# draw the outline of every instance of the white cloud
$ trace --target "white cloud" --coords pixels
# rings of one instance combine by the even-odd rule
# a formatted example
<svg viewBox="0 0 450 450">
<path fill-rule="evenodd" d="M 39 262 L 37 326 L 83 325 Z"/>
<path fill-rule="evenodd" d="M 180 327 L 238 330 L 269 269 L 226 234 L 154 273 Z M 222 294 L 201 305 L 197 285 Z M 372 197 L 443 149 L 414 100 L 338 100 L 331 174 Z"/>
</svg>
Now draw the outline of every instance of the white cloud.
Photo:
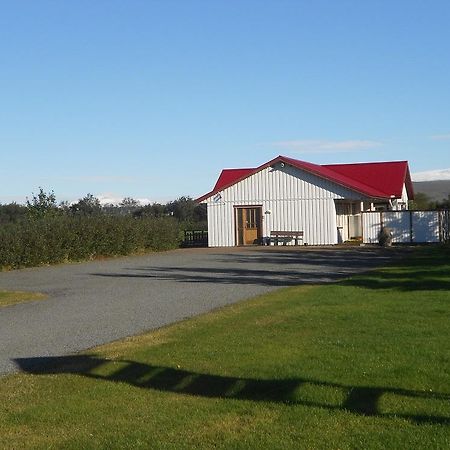
<svg viewBox="0 0 450 450">
<path fill-rule="evenodd" d="M 441 141 L 450 141 L 450 134 L 443 134 L 439 135 L 434 135 L 430 137 L 432 139 L 430 140 Z"/>
<path fill-rule="evenodd" d="M 111 204 L 116 205 L 120 204 L 121 202 L 126 196 L 120 196 L 116 194 L 112 193 L 103 193 L 95 196 L 100 202 L 101 205 Z M 151 201 L 151 200 L 147 198 L 136 198 L 140 205 L 146 205 L 152 202 Z"/>
<path fill-rule="evenodd" d="M 143 206 L 148 204 L 152 203 L 150 199 L 146 198 L 139 198 L 135 199 L 139 202 L 139 204 Z"/>
<path fill-rule="evenodd" d="M 414 173 L 411 176 L 412 180 L 418 182 L 422 181 L 445 180 L 450 180 L 450 168 L 446 169 L 442 169 L 426 171 Z"/>
<path fill-rule="evenodd" d="M 3 195 L 1 196 L 0 197 L 0 204 L 7 204 L 12 203 L 25 204 L 26 202 L 25 196 L 9 195 Z"/>
<path fill-rule="evenodd" d="M 272 142 L 270 145 L 283 149 L 299 153 L 329 153 L 350 152 L 380 147 L 382 143 L 370 140 L 345 140 L 341 141 L 319 140 L 292 140 L 288 141 L 282 141 Z"/>
</svg>

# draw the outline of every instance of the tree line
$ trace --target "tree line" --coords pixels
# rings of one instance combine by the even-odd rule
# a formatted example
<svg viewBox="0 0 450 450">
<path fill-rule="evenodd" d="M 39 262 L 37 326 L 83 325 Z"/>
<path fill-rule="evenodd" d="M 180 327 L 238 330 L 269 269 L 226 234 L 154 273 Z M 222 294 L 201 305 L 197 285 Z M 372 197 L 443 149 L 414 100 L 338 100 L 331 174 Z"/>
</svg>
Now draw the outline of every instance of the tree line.
<svg viewBox="0 0 450 450">
<path fill-rule="evenodd" d="M 446 210 L 450 209 L 450 195 L 445 199 L 440 200 L 442 201 L 438 201 L 432 200 L 427 194 L 420 192 L 416 192 L 414 200 L 409 201 L 409 209 L 414 210 Z"/>
<path fill-rule="evenodd" d="M 110 204 L 102 205 L 97 197 L 89 193 L 71 204 L 65 201 L 58 203 L 54 191 L 45 192 L 43 188 L 39 188 L 39 192 L 26 199 L 26 205 L 14 203 L 0 204 L 0 223 L 16 223 L 28 218 L 46 217 L 59 215 L 92 217 L 97 216 L 129 216 L 135 218 L 151 217 L 156 218 L 171 216 L 188 228 L 206 229 L 206 205 L 199 205 L 190 196 L 183 196 L 165 204 L 157 203 L 142 205 L 136 200 L 130 197 L 126 197 L 117 205 Z"/>
</svg>

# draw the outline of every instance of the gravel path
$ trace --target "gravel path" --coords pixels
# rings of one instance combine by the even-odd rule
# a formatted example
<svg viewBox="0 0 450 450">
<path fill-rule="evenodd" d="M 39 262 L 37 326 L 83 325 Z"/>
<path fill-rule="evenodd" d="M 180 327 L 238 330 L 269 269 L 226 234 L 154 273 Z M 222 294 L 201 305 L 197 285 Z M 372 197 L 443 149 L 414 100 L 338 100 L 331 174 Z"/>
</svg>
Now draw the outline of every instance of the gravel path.
<svg viewBox="0 0 450 450">
<path fill-rule="evenodd" d="M 395 253 L 376 248 L 322 249 L 316 248 L 300 249 L 259 247 L 251 248 L 174 250 L 170 252 L 76 264 L 70 264 L 0 273 L 0 290 L 28 290 L 49 294 L 49 299 L 0 308 L 0 374 L 18 370 L 12 361 L 16 358 L 63 355 L 152 329 L 284 286 L 306 283 L 320 283 L 333 281 L 348 274 L 365 270 L 385 262 Z"/>
</svg>

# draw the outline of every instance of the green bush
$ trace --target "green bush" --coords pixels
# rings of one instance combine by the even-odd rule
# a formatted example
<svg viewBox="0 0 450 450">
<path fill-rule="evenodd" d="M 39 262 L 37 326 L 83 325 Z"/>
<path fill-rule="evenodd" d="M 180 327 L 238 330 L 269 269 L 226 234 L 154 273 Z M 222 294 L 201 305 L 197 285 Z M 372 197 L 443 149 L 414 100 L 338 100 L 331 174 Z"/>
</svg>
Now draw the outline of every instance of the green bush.
<svg viewBox="0 0 450 450">
<path fill-rule="evenodd" d="M 179 226 L 177 221 L 171 217 L 164 217 L 156 218 L 152 217 L 134 218 L 130 216 L 84 216 L 50 215 L 42 217 L 31 217 L 18 223 L 11 223 L 0 226 L 0 267 L 13 269 L 65 262 L 91 259 L 102 256 L 126 255 L 143 251 L 154 251 L 165 250 L 178 247 L 179 243 Z"/>
</svg>

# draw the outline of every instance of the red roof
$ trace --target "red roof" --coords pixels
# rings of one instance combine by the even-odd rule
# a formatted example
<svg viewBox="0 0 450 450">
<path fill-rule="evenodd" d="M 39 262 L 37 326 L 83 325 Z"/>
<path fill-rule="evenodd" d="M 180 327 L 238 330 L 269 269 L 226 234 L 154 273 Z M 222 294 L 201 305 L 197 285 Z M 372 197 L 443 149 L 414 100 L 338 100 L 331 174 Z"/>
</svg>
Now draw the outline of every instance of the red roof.
<svg viewBox="0 0 450 450">
<path fill-rule="evenodd" d="M 403 186 L 405 183 L 409 198 L 413 198 L 414 194 L 407 161 L 368 163 L 324 165 L 319 165 L 282 156 L 278 157 L 254 169 L 226 169 L 222 171 L 212 191 L 196 200 L 200 202 L 213 195 L 262 170 L 279 162 L 283 162 L 292 166 L 333 182 L 369 197 L 384 199 L 393 197 L 401 198 Z"/>
<path fill-rule="evenodd" d="M 399 199 L 402 195 L 403 185 L 405 184 L 410 197 L 413 197 L 413 190 L 407 161 L 399 161 L 395 162 L 364 163 L 348 164 L 342 164 L 328 165 L 324 166 L 340 174 L 348 177 L 372 187 L 384 193 L 387 197 L 394 196 Z"/>
<path fill-rule="evenodd" d="M 232 184 L 239 179 L 244 178 L 252 174 L 255 169 L 251 168 L 247 168 L 243 169 L 223 169 L 219 177 L 213 190 L 216 192 L 222 190 L 224 186 Z"/>
</svg>

